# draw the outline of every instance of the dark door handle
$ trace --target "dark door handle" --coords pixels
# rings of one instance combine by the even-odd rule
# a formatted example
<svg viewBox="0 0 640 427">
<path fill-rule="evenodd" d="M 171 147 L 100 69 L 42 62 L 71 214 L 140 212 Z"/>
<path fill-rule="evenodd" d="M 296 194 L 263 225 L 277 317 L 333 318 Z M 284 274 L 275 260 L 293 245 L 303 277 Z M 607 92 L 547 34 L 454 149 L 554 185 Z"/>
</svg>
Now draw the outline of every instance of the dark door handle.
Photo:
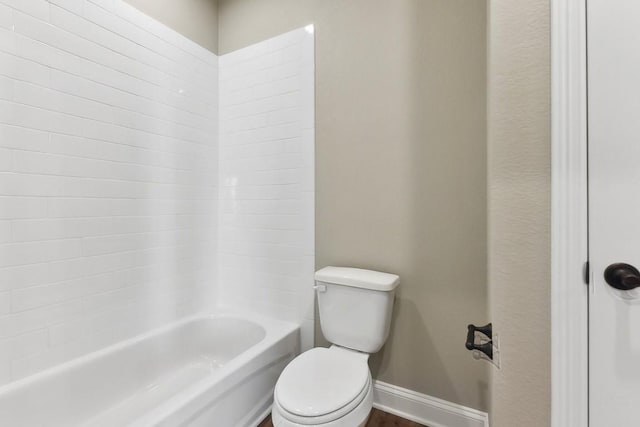
<svg viewBox="0 0 640 427">
<path fill-rule="evenodd" d="M 625 291 L 628 291 L 640 287 L 640 272 L 634 267 L 628 264 L 620 263 L 616 263 L 607 267 L 604 274 L 605 279 L 608 284 L 614 288 Z"/>
</svg>

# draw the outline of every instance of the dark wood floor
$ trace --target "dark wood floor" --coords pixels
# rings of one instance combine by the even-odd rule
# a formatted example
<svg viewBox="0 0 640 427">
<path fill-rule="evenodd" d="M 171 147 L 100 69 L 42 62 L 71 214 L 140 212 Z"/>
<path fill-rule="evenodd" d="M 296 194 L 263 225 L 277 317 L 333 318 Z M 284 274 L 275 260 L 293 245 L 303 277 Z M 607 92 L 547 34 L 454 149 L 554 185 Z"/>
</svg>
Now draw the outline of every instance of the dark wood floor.
<svg viewBox="0 0 640 427">
<path fill-rule="evenodd" d="M 366 427 L 426 427 L 422 425 L 375 409 L 374 408 Z M 259 427 L 273 427 L 273 423 L 271 421 L 271 417 L 269 417 L 261 423 Z"/>
</svg>

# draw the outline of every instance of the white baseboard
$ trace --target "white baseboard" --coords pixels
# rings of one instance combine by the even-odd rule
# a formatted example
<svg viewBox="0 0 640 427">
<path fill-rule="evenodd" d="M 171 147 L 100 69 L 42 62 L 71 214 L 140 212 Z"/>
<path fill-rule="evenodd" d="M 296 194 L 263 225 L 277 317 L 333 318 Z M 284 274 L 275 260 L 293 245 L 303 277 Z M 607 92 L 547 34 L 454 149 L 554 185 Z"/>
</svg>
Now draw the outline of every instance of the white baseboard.
<svg viewBox="0 0 640 427">
<path fill-rule="evenodd" d="M 374 407 L 381 410 L 430 427 L 489 427 L 489 419 L 488 414 L 483 412 L 409 390 L 379 381 L 374 381 Z"/>
</svg>

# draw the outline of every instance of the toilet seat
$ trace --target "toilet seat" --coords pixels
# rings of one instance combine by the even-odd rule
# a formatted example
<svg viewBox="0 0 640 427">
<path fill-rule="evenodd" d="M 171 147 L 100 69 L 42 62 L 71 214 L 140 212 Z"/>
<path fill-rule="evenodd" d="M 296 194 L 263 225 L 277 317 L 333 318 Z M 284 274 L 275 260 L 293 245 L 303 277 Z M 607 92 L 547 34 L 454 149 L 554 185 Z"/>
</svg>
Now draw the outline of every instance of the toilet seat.
<svg viewBox="0 0 640 427">
<path fill-rule="evenodd" d="M 274 405 L 272 411 L 273 418 L 276 426 L 281 427 L 306 426 L 334 426 L 339 427 L 345 426 L 352 427 L 359 424 L 348 421 L 344 421 L 350 418 L 362 421 L 366 420 L 371 410 L 372 404 L 372 395 L 373 389 L 369 381 L 369 386 L 365 387 L 361 395 L 355 400 L 349 404 L 333 412 L 320 416 L 305 417 L 290 413 L 280 405 L 276 397 L 274 397 Z M 277 422 L 280 416 L 287 422 L 285 424 Z"/>
<path fill-rule="evenodd" d="M 346 416 L 365 401 L 371 398 L 372 382 L 367 360 L 369 355 L 334 346 L 330 349 L 316 348 L 303 353 L 291 362 L 282 373 L 276 385 L 274 396 L 274 408 L 283 418 L 298 425 L 323 425 Z"/>
</svg>

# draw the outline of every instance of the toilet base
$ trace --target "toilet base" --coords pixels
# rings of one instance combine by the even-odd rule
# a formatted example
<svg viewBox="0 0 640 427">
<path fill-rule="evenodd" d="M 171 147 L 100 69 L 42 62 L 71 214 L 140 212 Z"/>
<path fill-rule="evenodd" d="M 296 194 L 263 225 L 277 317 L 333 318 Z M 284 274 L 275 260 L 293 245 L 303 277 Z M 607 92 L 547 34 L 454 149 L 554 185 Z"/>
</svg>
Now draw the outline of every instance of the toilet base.
<svg viewBox="0 0 640 427">
<path fill-rule="evenodd" d="M 369 419 L 373 406 L 373 386 L 370 385 L 366 395 L 361 403 L 350 412 L 344 416 L 335 420 L 326 423 L 316 424 L 302 424 L 293 422 L 283 417 L 281 410 L 277 402 L 274 402 L 272 412 L 272 420 L 274 427 L 355 427 L 364 427 Z"/>
</svg>

